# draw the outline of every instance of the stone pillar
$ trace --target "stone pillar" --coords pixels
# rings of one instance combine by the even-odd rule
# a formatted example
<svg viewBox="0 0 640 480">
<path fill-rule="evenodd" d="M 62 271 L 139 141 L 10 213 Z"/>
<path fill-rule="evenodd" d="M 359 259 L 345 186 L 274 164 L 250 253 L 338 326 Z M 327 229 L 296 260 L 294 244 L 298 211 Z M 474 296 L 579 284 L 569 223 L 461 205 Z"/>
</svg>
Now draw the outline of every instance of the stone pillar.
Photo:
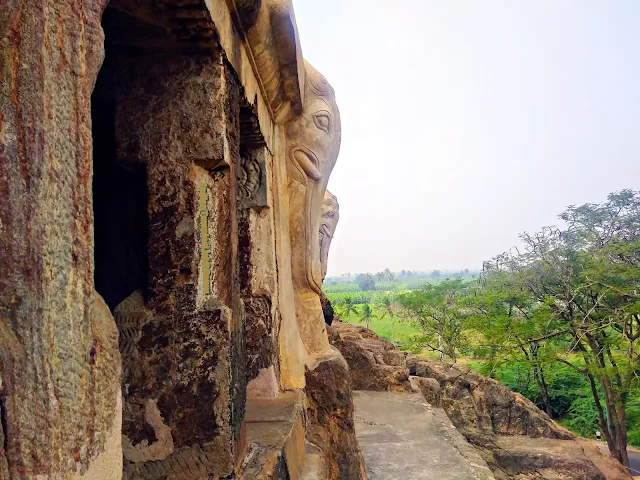
<svg viewBox="0 0 640 480">
<path fill-rule="evenodd" d="M 99 457 L 110 466 L 101 478 L 119 478 L 121 457 L 119 437 L 120 363 L 115 326 L 111 313 L 93 288 L 92 155 L 90 97 L 103 56 L 103 35 L 99 20 L 106 0 L 41 0 L 4 0 L 0 9 L 0 216 L 0 396 L 1 436 L 4 446 L 0 453 L 0 478 L 65 478 L 90 472 Z"/>
<path fill-rule="evenodd" d="M 242 449 L 241 428 L 245 402 L 244 315 L 238 283 L 238 230 L 236 210 L 237 168 L 239 161 L 239 89 L 220 52 L 207 51 L 199 55 L 152 56 L 134 59 L 117 69 L 130 83 L 117 82 L 116 129 L 119 161 L 145 163 L 147 172 L 149 237 L 148 242 L 148 295 L 143 306 L 140 293 L 137 302 L 131 296 L 115 309 L 121 331 L 126 329 L 132 345 L 122 345 L 127 374 L 124 379 L 125 406 L 123 419 L 125 478 L 160 479 L 169 474 L 174 478 L 226 477 L 232 475 L 236 457 Z"/>
</svg>

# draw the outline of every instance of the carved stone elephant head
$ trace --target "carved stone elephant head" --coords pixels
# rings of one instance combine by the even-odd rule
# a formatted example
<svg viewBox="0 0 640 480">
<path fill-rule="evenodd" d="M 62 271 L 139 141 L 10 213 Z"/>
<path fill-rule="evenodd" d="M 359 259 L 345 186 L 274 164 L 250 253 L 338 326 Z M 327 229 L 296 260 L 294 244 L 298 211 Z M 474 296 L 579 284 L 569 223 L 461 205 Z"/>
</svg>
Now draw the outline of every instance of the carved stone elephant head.
<svg viewBox="0 0 640 480">
<path fill-rule="evenodd" d="M 322 207 L 319 234 L 319 241 L 320 257 L 322 272 L 322 280 L 326 275 L 329 250 L 339 218 L 339 205 L 336 196 L 326 190 Z"/>
<path fill-rule="evenodd" d="M 334 166 L 340 149 L 341 135 L 340 117 L 333 89 L 325 78 L 309 64 L 305 62 L 305 70 L 306 74 L 303 113 L 288 124 L 286 129 L 287 145 L 287 172 L 289 177 L 290 209 L 294 284 L 298 287 L 311 289 L 319 294 L 326 269 L 322 267 L 319 236 L 323 202 L 329 177 Z"/>
</svg>

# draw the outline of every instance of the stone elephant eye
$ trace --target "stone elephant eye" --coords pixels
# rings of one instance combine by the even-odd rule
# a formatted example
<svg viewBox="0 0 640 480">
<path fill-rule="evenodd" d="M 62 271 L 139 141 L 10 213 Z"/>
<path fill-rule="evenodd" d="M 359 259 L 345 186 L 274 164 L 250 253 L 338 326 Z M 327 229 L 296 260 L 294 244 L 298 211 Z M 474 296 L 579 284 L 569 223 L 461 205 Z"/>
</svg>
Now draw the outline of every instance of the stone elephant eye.
<svg viewBox="0 0 640 480">
<path fill-rule="evenodd" d="M 313 114 L 313 120 L 316 127 L 324 131 L 328 134 L 330 134 L 331 120 L 330 113 L 323 111 Z"/>
</svg>

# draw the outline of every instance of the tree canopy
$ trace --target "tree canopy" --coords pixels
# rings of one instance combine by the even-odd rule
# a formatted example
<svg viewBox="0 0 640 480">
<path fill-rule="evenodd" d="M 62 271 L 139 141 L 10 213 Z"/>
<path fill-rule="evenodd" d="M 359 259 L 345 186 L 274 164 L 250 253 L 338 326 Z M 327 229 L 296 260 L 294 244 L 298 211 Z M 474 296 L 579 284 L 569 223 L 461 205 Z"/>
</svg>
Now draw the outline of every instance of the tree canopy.
<svg viewBox="0 0 640 480">
<path fill-rule="evenodd" d="M 473 315 L 475 327 L 483 332 L 487 347 L 494 356 L 520 350 L 526 359 L 534 365 L 538 383 L 545 398 L 544 366 L 550 362 L 566 364 L 588 379 L 598 414 L 598 420 L 611 452 L 624 464 L 628 465 L 627 453 L 626 408 L 630 389 L 638 387 L 636 374 L 640 367 L 638 340 L 640 336 L 640 192 L 625 190 L 609 195 L 603 203 L 568 207 L 559 217 L 566 223 L 563 228 L 547 227 L 533 234 L 525 233 L 520 236 L 524 246 L 499 255 L 485 265 L 485 271 L 475 294 L 467 304 Z"/>
</svg>

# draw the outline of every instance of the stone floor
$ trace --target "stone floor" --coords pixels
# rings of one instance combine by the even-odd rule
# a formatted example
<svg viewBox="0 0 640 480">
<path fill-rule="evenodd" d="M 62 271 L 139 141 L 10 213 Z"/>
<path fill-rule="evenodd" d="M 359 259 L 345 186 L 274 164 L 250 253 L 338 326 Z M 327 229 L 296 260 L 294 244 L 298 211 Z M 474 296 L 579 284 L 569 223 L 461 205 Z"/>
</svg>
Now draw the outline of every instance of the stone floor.
<svg viewBox="0 0 640 480">
<path fill-rule="evenodd" d="M 420 394 L 365 391 L 354 391 L 356 435 L 364 457 L 369 480 L 395 480 L 400 479 L 423 480 L 460 480 L 489 479 L 494 478 L 486 464 L 475 452 L 449 422 L 444 412 L 439 416 L 439 409 L 434 409 L 426 404 Z"/>
</svg>

